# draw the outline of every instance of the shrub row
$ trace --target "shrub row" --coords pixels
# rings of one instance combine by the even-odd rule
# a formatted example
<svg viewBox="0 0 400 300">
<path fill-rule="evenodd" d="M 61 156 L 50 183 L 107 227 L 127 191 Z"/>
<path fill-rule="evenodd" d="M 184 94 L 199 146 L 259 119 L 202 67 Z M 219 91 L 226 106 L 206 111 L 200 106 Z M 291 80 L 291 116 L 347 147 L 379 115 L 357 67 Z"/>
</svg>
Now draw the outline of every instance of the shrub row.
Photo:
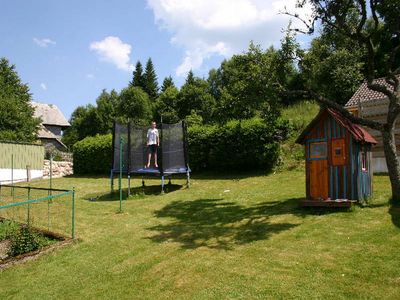
<svg viewBox="0 0 400 300">
<path fill-rule="evenodd" d="M 239 121 L 232 121 L 222 125 L 194 125 L 189 128 L 188 133 L 190 166 L 192 170 L 217 170 L 226 171 L 235 170 L 258 169 L 270 170 L 276 163 L 279 157 L 279 146 L 281 141 L 286 138 L 288 130 L 287 123 L 281 120 L 270 122 L 257 118 Z M 74 145 L 74 170 L 75 174 L 107 174 L 110 170 L 112 159 L 112 139 L 111 135 L 100 135 L 93 137 L 88 137 Z"/>
<path fill-rule="evenodd" d="M 199 170 L 203 169 L 227 171 L 234 170 L 263 169 L 269 170 L 277 163 L 279 156 L 279 146 L 281 141 L 286 137 L 288 128 L 286 122 L 279 120 L 270 123 L 258 118 L 239 121 L 232 121 L 220 126 L 193 126 L 189 128 L 189 149 L 190 165 L 193 170 Z"/>
</svg>

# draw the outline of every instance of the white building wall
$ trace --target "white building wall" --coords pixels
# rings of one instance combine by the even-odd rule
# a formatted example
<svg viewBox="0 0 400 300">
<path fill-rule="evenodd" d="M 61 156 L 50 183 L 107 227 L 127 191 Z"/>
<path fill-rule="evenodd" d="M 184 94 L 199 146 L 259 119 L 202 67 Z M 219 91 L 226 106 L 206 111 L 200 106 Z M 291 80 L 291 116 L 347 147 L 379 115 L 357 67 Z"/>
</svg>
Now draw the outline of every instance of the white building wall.
<svg viewBox="0 0 400 300">
<path fill-rule="evenodd" d="M 11 183 L 12 176 L 13 176 L 13 180 L 14 182 L 23 181 L 27 181 L 27 175 L 28 177 L 27 170 L 25 169 L 15 169 L 14 168 L 13 173 L 11 169 L 0 169 L 0 184 L 6 184 Z M 43 170 L 30 170 L 30 180 L 43 178 Z"/>
</svg>

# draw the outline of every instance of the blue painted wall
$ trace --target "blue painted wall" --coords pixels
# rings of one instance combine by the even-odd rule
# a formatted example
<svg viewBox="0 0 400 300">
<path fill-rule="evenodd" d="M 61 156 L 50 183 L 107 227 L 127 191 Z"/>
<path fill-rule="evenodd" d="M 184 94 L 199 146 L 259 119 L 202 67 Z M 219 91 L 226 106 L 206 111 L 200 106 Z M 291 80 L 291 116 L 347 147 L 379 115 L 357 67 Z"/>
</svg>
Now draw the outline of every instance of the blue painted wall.
<svg viewBox="0 0 400 300">
<path fill-rule="evenodd" d="M 321 120 L 309 133 L 307 137 L 307 142 L 318 140 L 323 140 L 328 142 L 328 160 L 329 196 L 332 199 L 340 199 L 363 200 L 372 195 L 372 185 L 371 154 L 371 145 L 364 145 L 354 140 L 351 134 L 332 117 L 328 113 L 325 118 L 321 118 Z M 346 141 L 346 155 L 347 161 L 346 165 L 333 166 L 331 163 L 331 139 L 344 138 Z M 367 171 L 362 171 L 361 155 L 362 151 L 366 151 L 367 155 Z"/>
</svg>

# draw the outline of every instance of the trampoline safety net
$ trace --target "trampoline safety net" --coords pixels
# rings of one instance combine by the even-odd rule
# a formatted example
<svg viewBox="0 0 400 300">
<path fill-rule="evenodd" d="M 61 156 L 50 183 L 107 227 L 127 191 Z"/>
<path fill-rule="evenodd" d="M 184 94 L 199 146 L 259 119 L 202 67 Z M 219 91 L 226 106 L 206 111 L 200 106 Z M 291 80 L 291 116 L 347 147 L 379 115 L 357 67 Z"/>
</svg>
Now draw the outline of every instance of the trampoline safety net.
<svg viewBox="0 0 400 300">
<path fill-rule="evenodd" d="M 122 137 L 123 141 L 122 148 L 123 157 L 122 162 L 123 163 L 122 168 L 123 171 L 126 172 L 128 171 L 128 154 L 127 156 L 128 150 L 128 126 L 116 123 L 115 123 L 113 139 L 113 148 L 114 146 L 113 153 L 113 169 L 115 170 L 119 170 L 120 168 L 120 138 Z"/>
<path fill-rule="evenodd" d="M 181 173 L 186 172 L 185 145 L 185 140 L 183 123 L 181 122 L 175 124 L 162 124 L 162 138 L 161 142 L 162 160 L 162 166 L 164 173 Z"/>
<path fill-rule="evenodd" d="M 147 162 L 146 156 L 147 150 L 146 143 L 147 145 L 147 133 L 146 129 L 134 127 L 131 127 L 130 132 L 130 172 L 136 172 L 144 168 Z"/>
<path fill-rule="evenodd" d="M 145 172 L 144 167 L 147 163 L 147 156 L 149 150 L 147 146 L 147 132 L 148 128 L 142 128 L 129 125 L 115 124 L 114 128 L 113 141 L 114 152 L 113 161 L 113 172 L 119 171 L 120 151 L 120 138 L 122 137 L 124 141 L 123 148 L 123 171 L 130 173 L 138 173 Z M 158 153 L 158 163 L 161 168 L 159 171 L 165 174 L 185 173 L 190 170 L 188 168 L 187 143 L 186 138 L 186 124 L 182 121 L 175 124 L 162 124 L 159 130 L 161 144 Z"/>
</svg>

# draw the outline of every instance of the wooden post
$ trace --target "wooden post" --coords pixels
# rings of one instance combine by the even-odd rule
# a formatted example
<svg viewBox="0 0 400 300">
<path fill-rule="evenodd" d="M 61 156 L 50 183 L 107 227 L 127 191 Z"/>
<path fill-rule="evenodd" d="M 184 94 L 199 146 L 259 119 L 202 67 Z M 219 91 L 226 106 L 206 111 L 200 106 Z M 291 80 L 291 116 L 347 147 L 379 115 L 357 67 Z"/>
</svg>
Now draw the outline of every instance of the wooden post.
<svg viewBox="0 0 400 300">
<path fill-rule="evenodd" d="M 30 165 L 28 165 L 26 166 L 27 178 L 27 182 L 30 182 L 31 180 L 31 169 Z"/>
</svg>

